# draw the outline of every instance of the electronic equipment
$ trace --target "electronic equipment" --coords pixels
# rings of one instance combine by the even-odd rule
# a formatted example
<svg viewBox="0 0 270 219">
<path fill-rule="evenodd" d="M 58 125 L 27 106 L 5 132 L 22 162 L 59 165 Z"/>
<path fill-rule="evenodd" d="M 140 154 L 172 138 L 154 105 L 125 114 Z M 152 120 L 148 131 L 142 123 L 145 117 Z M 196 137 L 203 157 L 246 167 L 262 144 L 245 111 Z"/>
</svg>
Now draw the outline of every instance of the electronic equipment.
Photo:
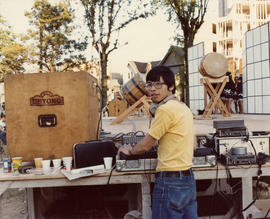
<svg viewBox="0 0 270 219">
<path fill-rule="evenodd" d="M 234 137 L 247 136 L 248 134 L 246 126 L 244 124 L 244 120 L 217 120 L 213 121 L 213 126 L 216 130 L 216 135 L 219 137 Z"/>
<path fill-rule="evenodd" d="M 150 170 L 155 170 L 157 165 L 157 159 L 155 158 L 147 158 L 149 159 L 145 159 L 127 160 L 116 160 L 116 170 L 121 172 L 122 171 L 133 171 Z"/>
<path fill-rule="evenodd" d="M 247 134 L 247 130 L 244 126 L 244 128 L 235 128 L 225 129 L 221 129 L 217 130 L 218 136 L 221 137 L 233 137 L 246 136 Z"/>
<path fill-rule="evenodd" d="M 260 135 L 258 136 L 249 136 L 249 140 L 248 141 L 246 137 L 216 137 L 215 140 L 215 149 L 218 155 L 224 155 L 228 153 L 234 148 L 241 147 L 245 147 L 247 151 L 246 152 L 247 154 L 251 153 L 251 154 L 255 155 L 255 149 L 257 154 L 260 152 L 269 155 L 270 139 L 270 135 Z"/>
<path fill-rule="evenodd" d="M 157 165 L 157 150 L 155 149 L 151 149 L 151 150 L 144 153 L 143 154 L 133 155 L 128 156 L 120 152 L 119 157 L 120 158 L 116 160 L 116 170 L 119 171 L 130 171 L 151 170 L 155 170 Z M 210 148 L 202 147 L 198 147 L 194 152 L 193 162 L 193 166 L 191 166 L 195 168 L 202 167 L 211 167 L 216 165 L 216 156 L 215 156 Z"/>
<path fill-rule="evenodd" d="M 243 155 L 234 155 L 229 153 L 224 156 L 224 160 L 225 159 L 227 160 L 225 161 L 227 165 L 245 165 L 256 164 L 256 156 L 254 154 L 250 153 Z"/>
<path fill-rule="evenodd" d="M 225 164 L 226 165 L 246 165 L 255 164 L 256 162 L 256 155 L 252 153 L 247 153 L 247 147 L 234 147 L 236 148 L 231 148 L 230 152 L 229 152 L 226 154 L 221 156 L 221 162 Z"/>
<path fill-rule="evenodd" d="M 120 152 L 119 156 L 119 160 L 133 160 L 144 159 L 148 159 L 157 158 L 157 148 L 154 148 L 150 149 L 151 150 L 145 152 L 145 153 L 133 155 L 125 155 L 124 153 Z"/>
<path fill-rule="evenodd" d="M 120 158 L 116 160 L 116 170 L 119 171 L 131 171 L 148 170 L 152 170 L 156 169 L 157 163 L 157 149 L 155 148 L 153 148 L 148 151 L 142 154 L 132 155 L 125 155 L 124 153 L 120 152 L 119 157 Z"/>
<path fill-rule="evenodd" d="M 213 122 L 213 126 L 216 130 L 223 129 L 236 128 L 240 128 L 245 127 L 244 122 L 244 120 L 214 120 Z"/>
<path fill-rule="evenodd" d="M 200 167 L 211 167 L 216 166 L 216 162 L 217 160 L 215 155 L 207 155 L 203 156 L 193 157 L 193 166 L 191 166 L 195 168 Z"/>
<path fill-rule="evenodd" d="M 208 167 L 215 166 L 216 164 L 216 157 L 213 153 L 213 150 L 202 145 L 198 145 L 200 146 L 196 148 L 194 152 L 193 162 L 193 166 L 191 167 Z"/>
<path fill-rule="evenodd" d="M 150 158 L 146 159 L 128 160 L 116 160 L 116 170 L 120 172 L 125 171 L 132 171 L 151 170 L 155 170 L 157 165 L 157 159 L 155 158 Z M 214 155 L 205 155 L 207 156 L 194 157 L 193 159 L 193 163 L 192 167 L 194 168 L 205 167 L 211 167 L 216 166 L 216 156 Z"/>
<path fill-rule="evenodd" d="M 198 136 L 196 137 L 197 141 L 197 149 L 201 147 L 214 148 L 215 148 L 215 134 L 210 133 L 208 134 L 207 134 L 203 136 Z"/>
<path fill-rule="evenodd" d="M 128 144 L 132 146 L 134 146 L 145 137 L 145 134 L 142 132 L 136 132 L 138 133 L 134 133 L 126 134 L 122 135 L 121 140 L 122 138 L 122 145 Z"/>
</svg>

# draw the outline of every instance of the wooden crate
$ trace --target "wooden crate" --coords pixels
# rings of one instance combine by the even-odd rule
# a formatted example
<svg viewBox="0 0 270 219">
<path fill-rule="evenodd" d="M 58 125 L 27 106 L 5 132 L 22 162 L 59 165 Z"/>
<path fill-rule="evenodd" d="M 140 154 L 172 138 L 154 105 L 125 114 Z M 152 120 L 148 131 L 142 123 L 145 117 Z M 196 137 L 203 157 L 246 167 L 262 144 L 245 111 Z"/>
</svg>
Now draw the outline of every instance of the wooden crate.
<svg viewBox="0 0 270 219">
<path fill-rule="evenodd" d="M 7 75 L 5 78 L 5 93 L 8 155 L 12 157 L 18 156 L 22 156 L 24 161 L 31 161 L 35 157 L 42 157 L 46 159 L 61 158 L 65 156 L 72 156 L 72 149 L 74 144 L 82 141 L 93 140 L 97 139 L 98 119 L 98 110 L 99 102 L 95 85 L 98 81 L 93 76 L 86 72 L 63 72 L 59 73 L 47 73 L 25 74 Z"/>
<path fill-rule="evenodd" d="M 127 108 L 127 102 L 124 100 L 119 99 L 115 99 L 113 100 L 108 102 L 108 110 L 109 116 L 117 116 L 124 112 Z"/>
</svg>

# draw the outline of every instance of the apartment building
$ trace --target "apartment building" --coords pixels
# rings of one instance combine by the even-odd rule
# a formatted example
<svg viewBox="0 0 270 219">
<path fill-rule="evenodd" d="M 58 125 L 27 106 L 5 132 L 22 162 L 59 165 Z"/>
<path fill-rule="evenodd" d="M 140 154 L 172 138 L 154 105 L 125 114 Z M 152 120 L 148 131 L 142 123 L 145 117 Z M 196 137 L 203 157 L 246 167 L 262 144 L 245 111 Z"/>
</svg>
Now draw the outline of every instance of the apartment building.
<svg viewBox="0 0 270 219">
<path fill-rule="evenodd" d="M 205 18 L 205 22 L 196 36 L 194 44 L 204 42 L 204 53 L 206 54 L 210 52 L 216 52 L 224 54 L 228 58 L 229 64 L 229 70 L 234 74 L 239 71 L 241 74 L 242 62 L 242 39 L 245 33 L 249 30 L 262 25 L 270 21 L 270 0 L 209 0 L 209 8 Z M 209 35 L 209 27 L 212 33 Z"/>
</svg>

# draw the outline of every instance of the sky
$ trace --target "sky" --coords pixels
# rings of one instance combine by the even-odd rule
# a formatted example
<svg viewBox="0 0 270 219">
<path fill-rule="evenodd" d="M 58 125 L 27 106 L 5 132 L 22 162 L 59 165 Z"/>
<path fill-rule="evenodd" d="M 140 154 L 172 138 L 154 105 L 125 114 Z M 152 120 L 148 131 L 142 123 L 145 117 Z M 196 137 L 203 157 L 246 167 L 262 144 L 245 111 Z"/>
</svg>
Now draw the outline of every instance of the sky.
<svg viewBox="0 0 270 219">
<path fill-rule="evenodd" d="M 130 24 L 120 32 L 119 36 L 121 41 L 119 48 L 109 55 L 109 67 L 111 72 L 116 72 L 123 73 L 128 71 L 127 66 L 129 61 L 147 62 L 161 60 L 166 54 L 170 46 L 174 44 L 172 39 L 175 29 L 175 24 L 167 22 L 167 15 L 160 11 L 154 16 L 141 20 L 136 21 Z M 23 15 L 25 11 L 30 11 L 33 4 L 33 0 L 0 0 L 0 13 L 7 21 L 15 33 L 24 33 L 29 26 L 27 18 Z M 93 54 L 93 49 L 90 49 L 87 54 L 89 60 Z"/>
<path fill-rule="evenodd" d="M 139 20 L 129 24 L 126 28 L 121 31 L 119 36 L 121 40 L 119 48 L 109 55 L 109 65 L 112 72 L 118 72 L 122 73 L 128 71 L 127 67 L 128 61 L 133 61 L 146 62 L 160 60 L 164 57 L 171 44 L 173 44 L 172 37 L 175 29 L 173 24 L 167 22 L 167 16 L 160 12 L 158 14 L 145 20 Z M 24 14 L 25 11 L 30 11 L 33 3 L 33 0 L 0 0 L 0 13 L 7 21 L 15 33 L 24 33 L 29 27 L 28 21 Z M 89 59 L 93 51 L 92 51 L 91 49 L 88 53 Z"/>
</svg>

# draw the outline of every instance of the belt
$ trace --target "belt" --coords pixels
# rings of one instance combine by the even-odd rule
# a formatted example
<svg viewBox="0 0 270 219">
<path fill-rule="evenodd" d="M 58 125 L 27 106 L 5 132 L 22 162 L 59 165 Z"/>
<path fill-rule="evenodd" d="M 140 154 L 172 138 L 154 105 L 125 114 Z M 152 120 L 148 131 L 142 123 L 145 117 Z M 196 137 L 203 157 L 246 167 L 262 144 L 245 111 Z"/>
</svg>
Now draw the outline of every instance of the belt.
<svg viewBox="0 0 270 219">
<path fill-rule="evenodd" d="M 166 171 L 158 172 L 156 173 L 156 177 L 174 177 L 179 178 L 181 176 L 188 176 L 192 173 L 192 169 L 190 167 L 190 169 L 182 171 Z"/>
</svg>

